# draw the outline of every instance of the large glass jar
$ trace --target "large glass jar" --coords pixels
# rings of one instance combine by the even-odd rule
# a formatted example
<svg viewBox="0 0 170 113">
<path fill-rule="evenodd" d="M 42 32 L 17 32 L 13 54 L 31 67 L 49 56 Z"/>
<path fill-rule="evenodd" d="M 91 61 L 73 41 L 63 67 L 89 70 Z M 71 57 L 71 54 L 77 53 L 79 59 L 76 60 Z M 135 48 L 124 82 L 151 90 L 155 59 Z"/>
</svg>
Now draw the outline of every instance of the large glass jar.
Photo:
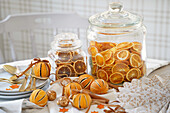
<svg viewBox="0 0 170 113">
<path fill-rule="evenodd" d="M 109 10 L 105 12 L 91 16 L 89 20 L 90 25 L 87 32 L 88 44 L 88 50 L 91 69 L 90 71 L 92 75 L 97 76 L 97 77 L 106 80 L 104 81 L 109 81 L 114 84 L 118 84 L 123 82 L 126 81 L 130 81 L 135 78 L 138 79 L 145 75 L 146 73 L 146 66 L 145 62 L 146 58 L 146 52 L 145 41 L 146 29 L 142 22 L 143 21 L 141 17 L 135 14 L 133 14 L 123 10 L 123 8 L 122 4 L 113 2 L 115 3 L 113 3 L 109 4 Z"/>
<path fill-rule="evenodd" d="M 62 33 L 57 35 L 56 35 L 54 40 L 51 44 L 51 48 L 48 52 L 48 57 L 49 55 L 51 66 L 52 64 L 52 69 L 55 70 L 56 79 L 59 79 L 63 77 L 73 77 L 81 75 L 85 73 L 86 73 L 87 69 L 87 57 L 85 53 L 81 48 L 82 44 L 80 40 L 81 39 L 78 39 L 77 35 L 72 33 Z"/>
</svg>

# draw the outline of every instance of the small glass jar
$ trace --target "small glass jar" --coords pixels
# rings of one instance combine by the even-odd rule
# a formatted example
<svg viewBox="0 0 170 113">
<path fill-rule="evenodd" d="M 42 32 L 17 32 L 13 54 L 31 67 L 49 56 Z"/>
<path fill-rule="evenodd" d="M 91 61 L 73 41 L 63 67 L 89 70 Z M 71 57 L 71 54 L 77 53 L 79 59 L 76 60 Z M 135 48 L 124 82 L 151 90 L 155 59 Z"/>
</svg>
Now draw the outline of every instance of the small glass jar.
<svg viewBox="0 0 170 113">
<path fill-rule="evenodd" d="M 138 79 L 146 74 L 146 66 L 145 62 L 146 58 L 146 52 L 145 41 L 146 29 L 144 25 L 142 24 L 143 20 L 140 16 L 133 14 L 123 10 L 123 7 L 121 3 L 114 2 L 109 5 L 109 10 L 105 12 L 91 16 L 89 20 L 90 25 L 87 32 L 88 44 L 88 50 L 91 69 L 92 70 L 89 70 L 92 74 L 93 75 L 105 80 L 105 81 L 109 81 L 114 84 L 118 84 L 123 82 L 124 81 L 130 81 L 135 78 L 137 78 Z"/>
<path fill-rule="evenodd" d="M 70 33 L 63 33 L 56 35 L 54 40 L 51 44 L 51 48 L 48 52 L 48 57 L 49 55 L 51 66 L 52 64 L 52 69 L 55 70 L 56 78 L 56 80 L 63 77 L 75 77 L 83 74 L 86 73 L 87 69 L 87 57 L 84 51 L 83 52 L 81 48 L 82 44 L 80 40 L 79 40 L 76 34 Z"/>
</svg>

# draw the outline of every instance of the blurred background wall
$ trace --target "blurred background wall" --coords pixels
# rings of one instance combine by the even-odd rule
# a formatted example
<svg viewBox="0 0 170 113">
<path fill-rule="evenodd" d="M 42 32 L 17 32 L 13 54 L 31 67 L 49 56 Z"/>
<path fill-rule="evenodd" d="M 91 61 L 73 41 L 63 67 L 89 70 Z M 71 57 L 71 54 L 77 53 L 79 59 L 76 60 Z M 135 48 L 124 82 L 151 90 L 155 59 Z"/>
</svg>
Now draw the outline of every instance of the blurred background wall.
<svg viewBox="0 0 170 113">
<path fill-rule="evenodd" d="M 88 17 L 96 13 L 99 13 L 107 10 L 109 2 L 121 1 L 124 5 L 124 9 L 134 13 L 136 13 L 144 17 L 144 23 L 147 28 L 147 35 L 146 39 L 147 49 L 147 57 L 152 58 L 166 60 L 170 60 L 170 7 L 169 9 L 170 4 L 170 0 L 0 0 L 0 21 L 9 15 L 14 14 L 32 13 L 39 12 L 51 12 L 62 13 L 73 12 L 79 15 L 88 19 Z M 17 60 L 32 58 L 31 53 L 30 45 L 30 41 L 28 38 L 28 34 L 25 30 L 20 33 L 15 33 L 14 40 L 17 53 Z M 49 29 L 45 29 L 41 30 L 35 30 L 36 35 L 36 39 L 35 41 L 37 45 L 39 57 L 46 57 L 48 51 L 50 47 L 50 43 L 53 38 L 54 33 Z M 5 57 L 5 62 L 11 61 L 9 46 L 7 40 L 8 40 L 5 35 L 0 35 L 0 49 L 2 49 Z M 78 32 L 73 29 L 59 29 L 58 33 L 59 32 Z M 84 40 L 86 37 L 86 30 L 81 29 L 81 34 Z M 83 45 L 84 50 L 86 45 Z"/>
</svg>

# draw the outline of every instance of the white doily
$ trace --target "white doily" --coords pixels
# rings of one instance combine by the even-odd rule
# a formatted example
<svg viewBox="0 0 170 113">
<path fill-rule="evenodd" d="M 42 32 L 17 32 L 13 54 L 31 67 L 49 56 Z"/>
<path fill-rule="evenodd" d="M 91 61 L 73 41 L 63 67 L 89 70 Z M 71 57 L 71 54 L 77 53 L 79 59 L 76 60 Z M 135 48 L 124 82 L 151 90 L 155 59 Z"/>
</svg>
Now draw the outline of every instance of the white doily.
<svg viewBox="0 0 170 113">
<path fill-rule="evenodd" d="M 137 79 L 133 79 L 131 83 L 127 82 L 126 81 L 123 85 L 124 87 L 119 88 L 119 92 L 120 91 L 117 98 L 120 103 L 121 106 L 125 108 L 127 112 L 132 113 L 157 113 L 166 108 L 168 105 L 170 101 L 170 93 L 169 88 L 170 76 L 166 76 L 166 79 L 160 77 L 156 75 L 154 77 L 150 79 L 151 78 L 143 77 L 143 78 L 139 80 Z"/>
</svg>

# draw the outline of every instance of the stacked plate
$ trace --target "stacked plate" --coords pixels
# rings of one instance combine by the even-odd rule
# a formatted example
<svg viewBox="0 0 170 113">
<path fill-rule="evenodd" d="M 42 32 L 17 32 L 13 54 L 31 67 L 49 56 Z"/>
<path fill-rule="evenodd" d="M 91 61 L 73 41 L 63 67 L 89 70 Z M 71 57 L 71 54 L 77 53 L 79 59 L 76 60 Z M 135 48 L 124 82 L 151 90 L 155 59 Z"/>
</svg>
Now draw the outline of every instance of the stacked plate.
<svg viewBox="0 0 170 113">
<path fill-rule="evenodd" d="M 11 100 L 24 98 L 28 98 L 32 92 L 33 91 L 29 91 L 19 92 L 19 88 L 21 87 L 22 84 L 18 84 L 19 86 L 20 87 L 18 88 L 10 90 L 6 90 L 10 88 L 11 84 L 6 82 L 0 82 L 0 100 Z M 45 87 L 47 85 L 48 81 L 49 80 L 44 80 L 36 79 L 36 87 L 37 89 L 41 89 Z M 5 71 L 3 70 L 5 69 L 0 68 L 0 78 L 4 78 L 9 79 L 12 75 Z M 19 69 L 22 71 L 28 67 L 25 66 L 19 66 Z M 27 83 L 25 87 L 25 89 L 28 85 L 31 77 L 29 77 L 27 81 Z M 21 78 L 20 76 L 20 79 L 24 79 L 25 78 L 24 74 Z"/>
</svg>

